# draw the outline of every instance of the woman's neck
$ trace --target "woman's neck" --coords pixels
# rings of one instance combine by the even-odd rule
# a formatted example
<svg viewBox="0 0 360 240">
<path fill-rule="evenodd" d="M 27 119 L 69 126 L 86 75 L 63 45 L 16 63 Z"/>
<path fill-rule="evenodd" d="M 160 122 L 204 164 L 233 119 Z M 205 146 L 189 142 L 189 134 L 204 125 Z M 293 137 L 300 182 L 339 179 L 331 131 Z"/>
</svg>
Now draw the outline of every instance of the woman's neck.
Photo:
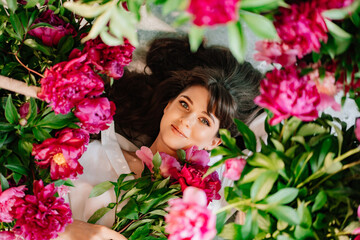
<svg viewBox="0 0 360 240">
<path fill-rule="evenodd" d="M 155 154 L 158 152 L 162 152 L 170 155 L 174 157 L 178 157 L 177 156 L 176 150 L 170 148 L 166 145 L 161 143 L 157 138 L 151 146 L 150 145 L 150 149 L 154 155 Z"/>
</svg>

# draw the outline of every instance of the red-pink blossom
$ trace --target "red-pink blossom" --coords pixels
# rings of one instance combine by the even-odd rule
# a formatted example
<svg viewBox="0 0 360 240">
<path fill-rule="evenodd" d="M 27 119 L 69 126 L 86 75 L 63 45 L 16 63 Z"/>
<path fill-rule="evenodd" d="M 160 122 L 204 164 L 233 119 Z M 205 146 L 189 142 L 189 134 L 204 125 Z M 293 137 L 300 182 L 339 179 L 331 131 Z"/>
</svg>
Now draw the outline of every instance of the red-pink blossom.
<svg viewBox="0 0 360 240">
<path fill-rule="evenodd" d="M 219 193 L 218 193 L 221 188 L 221 182 L 219 179 L 218 173 L 215 171 L 205 178 L 203 177 L 209 168 L 208 166 L 204 167 L 197 165 L 189 165 L 185 164 L 176 178 L 179 182 L 181 186 L 181 190 L 184 191 L 187 187 L 191 186 L 199 188 L 205 191 L 207 198 L 209 204 L 213 200 L 219 200 L 221 197 Z"/>
<path fill-rule="evenodd" d="M 274 115 L 270 120 L 270 124 L 274 125 L 291 116 L 295 116 L 304 121 L 312 121 L 318 117 L 318 113 L 317 108 L 320 102 L 320 97 L 315 84 L 313 81 L 308 81 L 304 78 L 301 78 L 298 71 L 295 66 L 292 66 L 282 70 L 276 69 L 266 74 L 266 78 L 262 80 L 260 88 L 260 96 L 257 96 L 254 101 L 258 105 L 268 109 L 274 113 Z"/>
<path fill-rule="evenodd" d="M 237 21 L 239 16 L 238 11 L 240 4 L 240 0 L 191 0 L 187 12 L 193 15 L 193 23 L 196 25 L 201 26 L 205 25 L 210 26 L 217 24 L 224 24 L 231 21 Z"/>
<path fill-rule="evenodd" d="M 142 146 L 140 149 L 135 152 L 137 156 L 147 167 L 150 171 L 151 172 L 153 172 L 153 168 L 154 166 L 152 161 L 154 156 L 152 152 L 149 147 Z"/>
<path fill-rule="evenodd" d="M 207 202 L 205 193 L 200 189 L 189 187 L 184 191 L 183 199 L 171 199 L 169 202 L 169 206 L 166 210 L 170 212 L 165 217 L 166 226 L 165 229 L 169 234 L 168 240 L 187 240 L 191 239 L 202 240 L 208 240 L 214 238 L 216 234 L 216 217 L 207 207 Z"/>
<path fill-rule="evenodd" d="M 271 41 L 263 40 L 264 41 L 259 41 L 255 43 L 255 48 L 258 52 L 254 54 L 254 59 L 257 61 L 265 61 L 270 64 L 273 63 L 278 63 L 285 67 L 294 64 L 296 61 L 296 57 L 298 54 L 298 50 L 294 49 L 291 49 L 287 44 L 280 42 Z"/>
<path fill-rule="evenodd" d="M 3 193 L 0 186 L 0 222 L 12 222 L 14 219 L 14 213 L 15 207 L 18 201 L 25 196 L 24 190 L 25 192 L 26 187 L 25 185 L 21 185 L 23 186 L 13 187 L 5 190 Z"/>
<path fill-rule="evenodd" d="M 356 138 L 360 141 L 360 119 L 359 117 L 356 121 L 355 134 Z M 360 215 L 359 216 L 360 218 Z"/>
<path fill-rule="evenodd" d="M 197 146 L 193 146 L 187 149 L 186 150 L 186 162 L 188 162 L 192 164 L 196 164 L 204 167 L 207 166 L 210 160 L 210 157 L 208 152 L 204 150 L 198 150 L 198 148 Z"/>
<path fill-rule="evenodd" d="M 61 38 L 67 35 L 72 35 L 74 38 L 77 34 L 75 28 L 69 23 L 67 23 L 53 12 L 52 10 L 47 10 L 41 14 L 40 17 L 35 20 L 34 23 L 47 23 L 53 26 L 51 27 L 38 27 L 33 29 L 28 32 L 29 35 L 36 37 L 42 40 L 43 43 L 48 46 L 56 46 L 59 42 Z"/>
<path fill-rule="evenodd" d="M 32 155 L 38 160 L 40 160 L 35 163 L 41 168 L 46 168 L 50 166 L 50 175 L 53 180 L 60 179 L 72 178 L 76 178 L 77 174 L 82 174 L 83 168 L 78 161 L 78 160 L 86 149 L 86 145 L 88 144 L 89 140 L 89 134 L 85 130 L 79 129 L 72 129 L 68 128 L 61 131 L 56 134 L 56 138 L 51 138 L 47 139 L 40 144 L 34 144 L 33 146 Z"/>
<path fill-rule="evenodd" d="M 176 178 L 177 174 L 181 169 L 181 165 L 180 164 L 176 158 L 169 155 L 161 152 L 160 154 L 162 161 L 160 167 L 160 174 L 165 178 L 169 177 Z"/>
<path fill-rule="evenodd" d="M 102 42 L 101 38 L 97 37 L 96 39 L 92 39 L 87 41 L 83 50 L 81 54 L 87 54 L 87 59 L 100 73 L 105 74 L 115 79 L 118 79 L 122 77 L 124 72 L 124 66 L 127 66 L 132 60 L 132 54 L 135 48 L 130 43 L 127 39 L 124 39 L 124 44 L 117 46 L 109 46 Z"/>
<path fill-rule="evenodd" d="M 299 3 L 293 4 L 288 8 L 280 7 L 279 12 L 275 17 L 274 25 L 282 42 L 288 46 L 291 49 L 297 50 L 297 54 L 298 58 L 302 58 L 305 55 L 312 52 L 312 51 L 319 52 L 321 46 L 320 41 L 327 42 L 328 36 L 327 34 L 328 30 L 321 14 L 321 9 L 315 7 L 314 1 L 300 1 Z"/>
<path fill-rule="evenodd" d="M 103 96 L 102 98 L 87 98 L 77 104 L 76 108 L 74 112 L 75 116 L 80 120 L 80 126 L 84 129 L 90 133 L 99 133 L 100 131 L 108 129 L 110 125 L 113 120 L 113 116 L 115 113 L 116 108 L 114 103 Z"/>
<path fill-rule="evenodd" d="M 21 236 L 17 235 L 12 231 L 0 231 L 0 240 L 23 240 L 23 238 Z"/>
<path fill-rule="evenodd" d="M 46 240 L 56 238 L 59 232 L 64 231 L 66 225 L 72 222 L 71 211 L 68 203 L 64 203 L 64 199 L 55 197 L 56 189 L 53 183 L 44 187 L 42 180 L 34 181 L 34 187 L 33 189 L 34 195 L 26 195 L 21 204 L 16 207 L 16 218 L 15 233 L 20 235 L 27 240 Z"/>
<path fill-rule="evenodd" d="M 225 162 L 225 168 L 224 177 L 228 178 L 235 181 L 239 180 L 242 172 L 246 164 L 246 160 L 242 157 L 237 157 L 239 158 L 235 158 L 227 159 Z"/>
<path fill-rule="evenodd" d="M 56 114 L 60 113 L 64 114 L 68 113 L 71 109 L 86 97 L 99 96 L 104 90 L 104 84 L 102 78 L 92 70 L 90 66 L 83 63 L 86 58 L 86 54 L 82 57 L 74 59 L 68 62 L 62 62 L 55 65 L 51 68 L 46 70 L 44 75 L 45 77 L 41 79 L 41 90 L 38 94 L 39 98 L 48 102 Z"/>
</svg>

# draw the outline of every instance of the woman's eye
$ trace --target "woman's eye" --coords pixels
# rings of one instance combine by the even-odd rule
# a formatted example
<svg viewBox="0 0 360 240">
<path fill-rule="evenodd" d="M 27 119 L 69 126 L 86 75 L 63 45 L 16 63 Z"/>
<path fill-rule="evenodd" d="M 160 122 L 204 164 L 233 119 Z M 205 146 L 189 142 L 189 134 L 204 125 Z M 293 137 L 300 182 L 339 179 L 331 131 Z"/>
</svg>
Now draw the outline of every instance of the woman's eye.
<svg viewBox="0 0 360 240">
<path fill-rule="evenodd" d="M 201 118 L 200 121 L 204 124 L 208 126 L 210 126 L 210 122 L 205 118 Z"/>
<path fill-rule="evenodd" d="M 189 107 L 187 103 L 183 101 L 180 101 L 181 106 L 186 109 L 189 109 Z"/>
</svg>

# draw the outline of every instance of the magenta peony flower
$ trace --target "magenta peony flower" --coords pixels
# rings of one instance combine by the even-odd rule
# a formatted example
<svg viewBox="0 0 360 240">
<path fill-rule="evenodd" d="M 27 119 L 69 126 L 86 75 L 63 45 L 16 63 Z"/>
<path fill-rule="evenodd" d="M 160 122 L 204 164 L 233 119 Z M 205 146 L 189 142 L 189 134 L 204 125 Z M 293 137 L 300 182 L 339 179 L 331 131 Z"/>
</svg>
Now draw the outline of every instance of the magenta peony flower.
<svg viewBox="0 0 360 240">
<path fill-rule="evenodd" d="M 66 225 L 72 222 L 71 211 L 68 203 L 64 203 L 64 199 L 54 197 L 56 190 L 54 184 L 50 184 L 44 187 L 42 180 L 34 182 L 34 195 L 26 195 L 21 204 L 16 208 L 16 218 L 15 233 L 21 235 L 27 240 L 46 240 L 56 238 L 59 232 L 64 231 Z"/>
<path fill-rule="evenodd" d="M 242 157 L 238 157 L 238 158 L 227 159 L 225 163 L 225 168 L 224 177 L 228 178 L 235 181 L 239 180 L 242 172 L 246 164 L 246 160 Z"/>
<path fill-rule="evenodd" d="M 292 4 L 290 8 L 280 8 L 280 13 L 275 16 L 274 24 L 279 36 L 284 44 L 285 44 L 291 49 L 297 50 L 297 55 L 300 59 L 305 55 L 312 52 L 312 51 L 319 52 L 320 48 L 320 41 L 326 42 L 328 37 L 327 34 L 328 31 L 324 20 L 321 15 L 321 9 L 317 8 L 313 2 L 317 1 L 305 2 L 302 1 L 297 4 Z"/>
<path fill-rule="evenodd" d="M 40 168 L 46 168 L 50 166 L 50 175 L 52 180 L 61 179 L 72 178 L 76 178 L 77 174 L 82 174 L 83 168 L 78 161 L 84 152 L 89 141 L 89 134 L 85 130 L 79 129 L 71 129 L 67 128 L 57 133 L 56 136 L 58 138 L 51 138 L 47 139 L 40 144 L 34 144 L 33 146 L 32 155 L 38 160 L 40 160 L 35 163 L 38 164 Z"/>
<path fill-rule="evenodd" d="M 359 117 L 356 121 L 355 134 L 356 138 L 360 141 L 360 119 Z M 358 215 L 359 216 L 360 218 L 360 215 Z"/>
<path fill-rule="evenodd" d="M 280 70 L 276 69 L 266 74 L 266 79 L 262 80 L 260 88 L 260 96 L 257 96 L 254 101 L 258 105 L 268 109 L 274 113 L 274 117 L 270 119 L 270 124 L 274 125 L 291 116 L 295 116 L 304 121 L 311 121 L 317 118 L 318 116 L 317 108 L 320 102 L 320 97 L 314 82 L 301 78 L 295 66 L 293 66 L 286 69 Z"/>
<path fill-rule="evenodd" d="M 184 192 L 183 199 L 173 199 L 169 200 L 169 206 L 166 210 L 170 212 L 165 217 L 166 226 L 165 229 L 168 234 L 169 232 L 169 240 L 186 240 L 190 239 L 203 240 L 209 240 L 216 236 L 216 217 L 207 207 L 207 203 L 206 194 L 200 189 L 189 187 Z"/>
<path fill-rule="evenodd" d="M 138 149 L 136 152 L 137 157 L 147 166 L 151 173 L 152 171 L 153 173 L 153 168 L 154 166 L 152 161 L 153 159 L 153 154 L 149 147 L 142 146 L 139 151 Z"/>
<path fill-rule="evenodd" d="M 257 61 L 265 61 L 270 64 L 273 63 L 278 63 L 285 67 L 294 64 L 296 61 L 296 57 L 298 54 L 298 50 L 294 49 L 292 49 L 286 44 L 273 41 L 262 40 L 264 41 L 259 41 L 255 43 L 255 48 L 258 52 L 254 54 L 254 59 Z"/>
<path fill-rule="evenodd" d="M 87 41 L 83 50 L 81 54 L 87 54 L 87 58 L 90 63 L 94 65 L 95 69 L 101 72 L 99 73 L 105 74 L 115 79 L 118 79 L 122 77 L 124 72 L 124 66 L 127 66 L 132 60 L 132 54 L 135 48 L 130 43 L 127 39 L 124 39 L 124 44 L 117 46 L 109 46 L 102 42 L 101 38 L 99 37 L 92 40 Z"/>
<path fill-rule="evenodd" d="M 196 25 L 201 26 L 205 25 L 210 26 L 217 24 L 224 24 L 230 21 L 238 21 L 238 11 L 240 4 L 240 0 L 191 0 L 187 12 L 193 15 L 193 23 Z"/>
<path fill-rule="evenodd" d="M 0 186 L 0 222 L 12 222 L 14 219 L 14 210 L 16 205 L 19 200 L 25 196 L 24 192 L 26 188 L 25 185 L 21 185 L 23 186 L 13 187 L 5 190 L 3 193 Z"/>
<path fill-rule="evenodd" d="M 77 118 L 79 118 L 81 127 L 86 130 L 90 133 L 98 133 L 103 130 L 108 129 L 113 119 L 113 115 L 115 114 L 115 108 L 116 110 L 115 104 L 107 99 L 108 98 L 102 97 L 104 98 L 87 98 L 80 102 L 76 107 L 74 113 Z"/>
<path fill-rule="evenodd" d="M 64 114 L 68 113 L 71 109 L 86 97 L 99 96 L 104 90 L 104 84 L 102 78 L 93 71 L 90 66 L 82 63 L 86 58 L 86 54 L 80 58 L 74 59 L 68 62 L 62 62 L 45 71 L 45 77 L 41 79 L 41 90 L 38 94 L 39 98 L 48 102 L 56 114 L 60 113 Z"/>
<path fill-rule="evenodd" d="M 23 238 L 22 237 L 15 234 L 14 232 L 10 231 L 0 231 L 0 240 L 23 240 Z"/>
<path fill-rule="evenodd" d="M 161 159 L 162 157 L 162 162 L 160 166 L 160 174 L 165 178 L 169 177 L 176 178 L 178 173 L 181 169 L 181 165 L 180 164 L 176 158 L 169 155 L 165 153 L 160 153 Z"/>
<path fill-rule="evenodd" d="M 38 27 L 29 31 L 28 34 L 37 38 L 41 39 L 44 44 L 44 45 L 51 46 L 56 46 L 59 42 L 61 38 L 67 35 L 72 35 L 74 38 L 77 34 L 75 28 L 69 23 L 67 23 L 62 19 L 58 16 L 54 14 L 55 13 L 51 10 L 47 10 L 41 14 L 40 17 L 35 20 L 34 23 L 47 23 L 53 26 L 53 28 L 47 27 Z"/>
<path fill-rule="evenodd" d="M 203 179 L 204 174 L 206 173 L 209 167 L 203 167 L 199 165 L 184 165 L 181 171 L 176 178 L 179 182 L 181 186 L 181 190 L 184 191 L 187 187 L 191 186 L 199 188 L 205 191 L 207 198 L 209 204 L 213 200 L 218 200 L 222 197 L 218 193 L 221 188 L 221 183 L 219 179 L 218 173 L 216 171 L 210 174 L 210 175 Z"/>
<path fill-rule="evenodd" d="M 192 164 L 196 164 L 204 167 L 207 166 L 210 160 L 210 157 L 208 152 L 204 150 L 198 150 L 198 148 L 197 146 L 193 146 L 187 149 L 186 150 L 186 161 Z"/>
</svg>

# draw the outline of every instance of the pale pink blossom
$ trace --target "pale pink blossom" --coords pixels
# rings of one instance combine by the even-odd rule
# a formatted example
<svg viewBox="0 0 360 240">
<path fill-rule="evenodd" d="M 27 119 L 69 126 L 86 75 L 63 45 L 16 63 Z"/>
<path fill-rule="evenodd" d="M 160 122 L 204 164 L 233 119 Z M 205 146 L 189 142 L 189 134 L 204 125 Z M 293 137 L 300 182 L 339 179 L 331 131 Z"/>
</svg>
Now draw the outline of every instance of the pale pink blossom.
<svg viewBox="0 0 360 240">
<path fill-rule="evenodd" d="M 138 149 L 136 152 L 137 157 L 146 165 L 151 172 L 153 172 L 153 168 L 154 166 L 152 161 L 154 156 L 152 152 L 149 147 L 142 146 L 139 151 Z"/>
<path fill-rule="evenodd" d="M 162 161 L 160 168 L 160 174 L 165 178 L 169 177 L 175 178 L 177 174 L 181 169 L 181 165 L 180 164 L 176 158 L 169 155 L 165 153 L 160 153 L 160 154 Z"/>
<path fill-rule="evenodd" d="M 0 231 L 0 240 L 22 240 L 24 239 L 20 236 L 15 234 L 14 232 L 10 231 Z"/>
<path fill-rule="evenodd" d="M 356 138 L 360 141 L 360 119 L 359 117 L 356 121 L 355 134 Z"/>
<path fill-rule="evenodd" d="M 183 199 L 171 199 L 169 202 L 169 208 L 167 208 L 169 214 L 165 216 L 166 227 L 165 228 L 166 232 L 169 233 L 169 240 L 183 240 L 187 239 L 206 240 L 212 239 L 216 234 L 216 216 L 207 207 L 207 201 L 206 194 L 200 189 L 193 187 L 188 187 L 184 192 Z"/>
<path fill-rule="evenodd" d="M 14 219 L 14 214 L 15 206 L 19 200 L 25 196 L 24 190 L 25 192 L 26 187 L 25 185 L 21 185 L 23 186 L 13 187 L 5 190 L 3 193 L 0 186 L 0 222 L 12 222 Z"/>
<path fill-rule="evenodd" d="M 57 187 L 57 192 L 59 196 L 59 197 L 63 197 L 69 193 L 70 191 L 69 187 L 65 185 L 60 185 L 62 186 Z"/>
<path fill-rule="evenodd" d="M 285 67 L 294 64 L 296 61 L 296 57 L 298 54 L 298 50 L 294 49 L 291 49 L 287 44 L 273 41 L 262 40 L 264 41 L 259 41 L 255 43 L 255 48 L 258 52 L 254 54 L 254 59 L 257 61 L 265 61 L 270 64 L 273 63 L 278 63 Z"/>
<path fill-rule="evenodd" d="M 235 158 L 227 159 L 225 162 L 225 168 L 224 177 L 235 181 L 239 180 L 242 172 L 246 164 L 246 160 L 242 157 L 237 157 L 239 158 Z"/>
<path fill-rule="evenodd" d="M 194 164 L 199 165 L 204 167 L 207 166 L 210 160 L 210 157 L 208 152 L 204 150 L 198 150 L 198 148 L 197 146 L 193 146 L 187 149 L 186 150 L 186 161 L 192 164 Z"/>
</svg>

